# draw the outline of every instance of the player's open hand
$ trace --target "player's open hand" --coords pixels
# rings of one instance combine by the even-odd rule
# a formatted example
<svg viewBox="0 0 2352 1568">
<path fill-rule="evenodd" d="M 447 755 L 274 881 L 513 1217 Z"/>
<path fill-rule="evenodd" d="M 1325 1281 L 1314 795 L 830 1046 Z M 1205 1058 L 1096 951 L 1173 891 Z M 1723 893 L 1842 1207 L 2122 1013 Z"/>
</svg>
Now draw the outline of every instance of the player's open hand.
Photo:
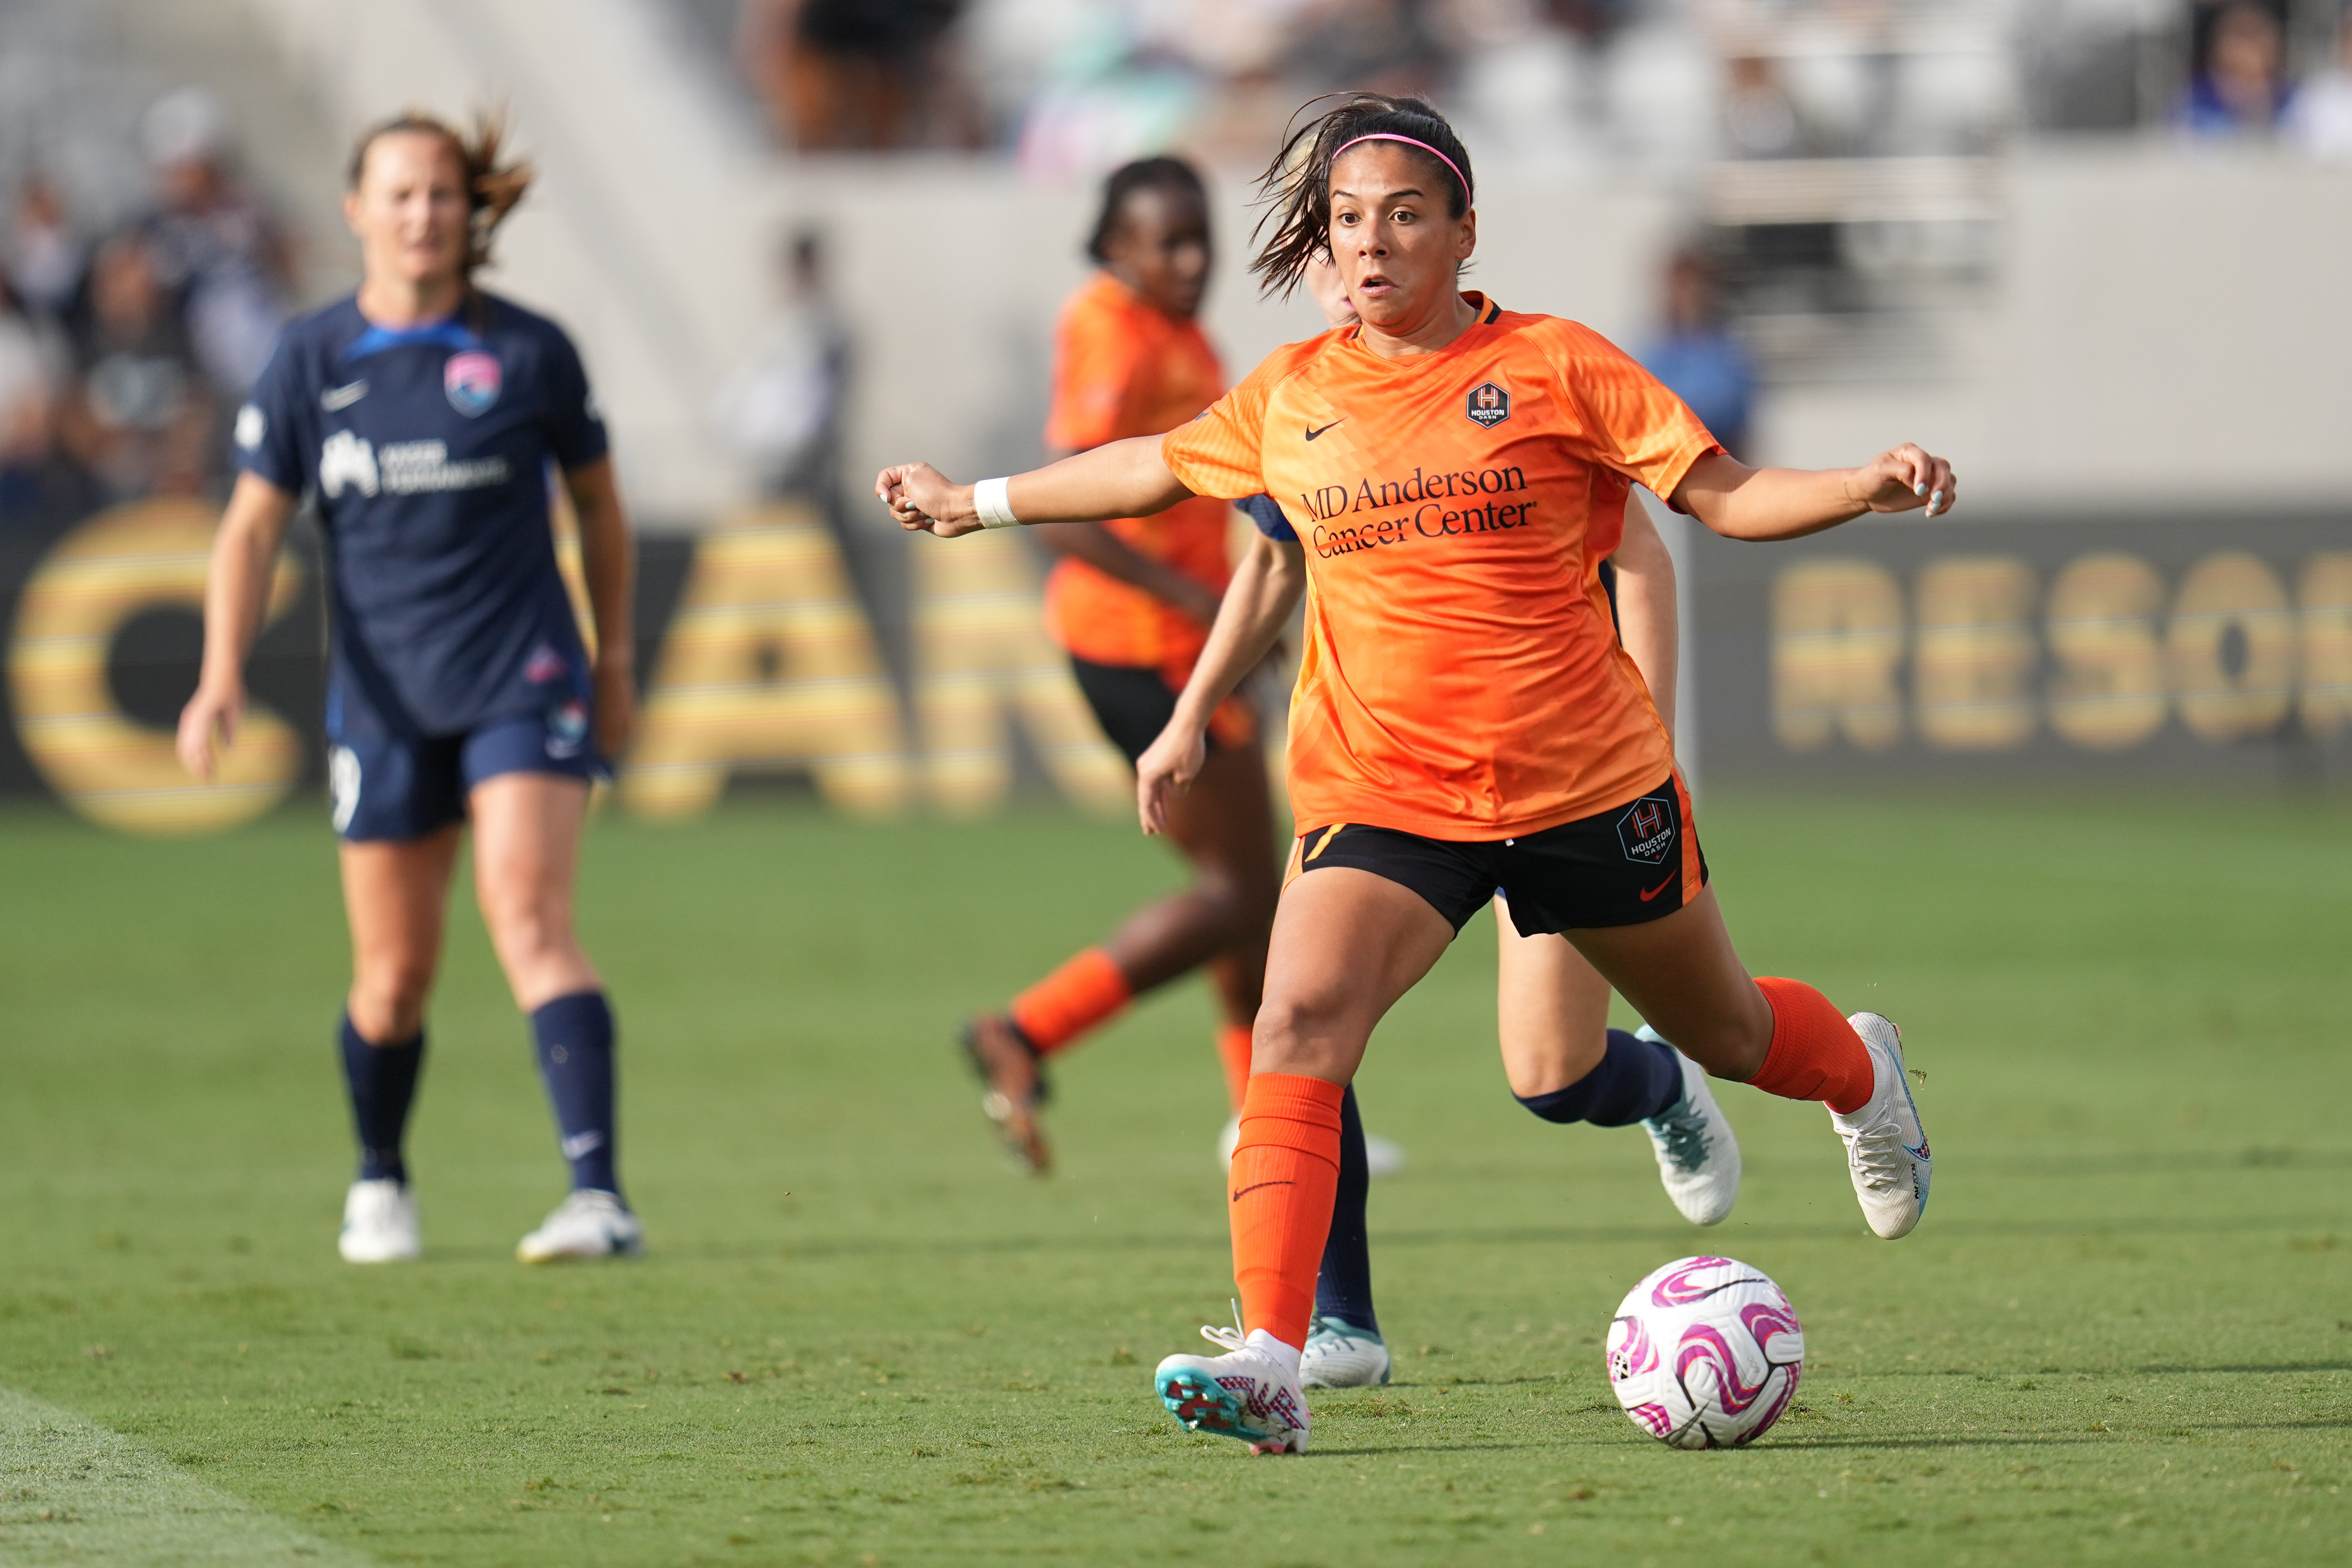
<svg viewBox="0 0 2352 1568">
<path fill-rule="evenodd" d="M 1957 502 L 1957 479 L 1949 463 L 1908 442 L 1881 454 L 1870 463 L 1846 475 L 1844 482 L 1849 499 L 1882 514 L 1924 508 L 1926 517 L 1935 517 L 1949 512 Z"/>
<path fill-rule="evenodd" d="M 1156 835 L 1167 831 L 1169 801 L 1172 795 L 1187 790 L 1204 766 L 1207 752 L 1205 729 L 1173 719 L 1137 763 L 1139 816 L 1144 834 Z"/>
<path fill-rule="evenodd" d="M 243 689 L 219 690 L 201 685 L 182 711 L 174 748 L 185 770 L 205 783 L 213 782 L 216 763 L 215 742 L 217 735 L 219 749 L 225 752 L 234 742 L 246 702 Z"/>
<path fill-rule="evenodd" d="M 972 487 L 952 483 L 928 463 L 916 463 L 887 467 L 877 477 L 875 492 L 902 528 L 911 531 L 926 531 L 944 539 L 979 531 L 982 525 L 972 500 Z"/>
</svg>

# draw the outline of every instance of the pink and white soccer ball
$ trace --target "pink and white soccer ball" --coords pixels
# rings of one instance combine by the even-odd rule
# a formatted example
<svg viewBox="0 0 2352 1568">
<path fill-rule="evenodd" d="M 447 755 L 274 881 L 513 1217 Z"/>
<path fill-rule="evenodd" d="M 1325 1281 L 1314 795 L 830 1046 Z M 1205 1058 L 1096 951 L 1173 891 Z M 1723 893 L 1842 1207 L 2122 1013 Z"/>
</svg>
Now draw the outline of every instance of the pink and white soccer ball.
<svg viewBox="0 0 2352 1568">
<path fill-rule="evenodd" d="M 1760 1270 L 1725 1257 L 1692 1257 L 1669 1263 L 1648 1275 L 1625 1297 L 1611 1327 L 1606 1356 L 1609 1377 L 1617 1398 L 1635 1424 L 1665 1443 L 1684 1449 L 1744 1446 L 1768 1431 L 1789 1407 L 1801 1375 L 1804 1350 L 1801 1326 L 1783 1290 Z"/>
</svg>

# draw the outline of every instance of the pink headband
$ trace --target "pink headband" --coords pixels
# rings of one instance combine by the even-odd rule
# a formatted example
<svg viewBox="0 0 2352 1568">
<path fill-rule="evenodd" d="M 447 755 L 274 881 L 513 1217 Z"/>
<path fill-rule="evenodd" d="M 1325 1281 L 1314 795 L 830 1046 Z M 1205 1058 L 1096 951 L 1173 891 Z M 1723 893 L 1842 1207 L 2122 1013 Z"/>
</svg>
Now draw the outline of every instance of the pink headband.
<svg viewBox="0 0 2352 1568">
<path fill-rule="evenodd" d="M 1471 185 L 1454 161 L 1434 146 L 1409 136 L 1390 132 L 1373 132 L 1356 138 L 1333 152 L 1332 161 L 1335 164 L 1338 157 L 1354 146 L 1374 140 L 1386 140 L 1412 145 L 1434 156 L 1454 174 L 1463 190 L 1466 205 L 1470 201 Z"/>
</svg>

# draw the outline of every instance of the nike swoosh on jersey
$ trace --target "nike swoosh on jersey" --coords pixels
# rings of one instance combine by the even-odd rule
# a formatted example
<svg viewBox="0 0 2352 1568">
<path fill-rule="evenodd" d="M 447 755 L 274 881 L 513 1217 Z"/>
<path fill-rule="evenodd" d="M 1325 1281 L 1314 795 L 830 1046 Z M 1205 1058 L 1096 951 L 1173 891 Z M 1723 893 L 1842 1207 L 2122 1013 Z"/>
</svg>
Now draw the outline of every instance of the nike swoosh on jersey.
<svg viewBox="0 0 2352 1568">
<path fill-rule="evenodd" d="M 1305 440 L 1312 442 L 1344 420 L 1343 416 L 1340 419 L 1335 420 L 1320 427 L 1306 427 L 1305 432 Z"/>
<path fill-rule="evenodd" d="M 1640 892 L 1640 901 L 1649 901 L 1664 891 L 1677 879 L 1675 876 L 1670 876 L 1655 887 Z"/>
<path fill-rule="evenodd" d="M 367 394 L 368 383 L 362 379 L 342 386 L 327 389 L 321 392 L 320 400 L 322 409 L 331 413 L 347 407 L 360 400 Z"/>
</svg>

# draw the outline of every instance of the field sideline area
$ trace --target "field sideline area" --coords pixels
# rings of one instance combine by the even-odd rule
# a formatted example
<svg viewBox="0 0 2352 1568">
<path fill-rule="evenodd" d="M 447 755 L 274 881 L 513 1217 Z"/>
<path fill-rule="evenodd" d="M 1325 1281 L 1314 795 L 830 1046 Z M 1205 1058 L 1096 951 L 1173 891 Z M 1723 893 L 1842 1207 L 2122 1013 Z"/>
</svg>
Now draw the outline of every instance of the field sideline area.
<svg viewBox="0 0 2352 1568">
<path fill-rule="evenodd" d="M 1023 1563 L 1224 1564 L 2340 1563 L 2352 1549 L 2352 808 L 2276 797 L 2122 800 L 2088 793 L 1899 801 L 1717 794 L 1699 821 L 1743 956 L 1904 1025 L 1938 1164 L 1934 1204 L 1915 1237 L 1888 1246 L 1865 1231 L 1822 1111 L 1724 1086 L 1748 1171 L 1738 1211 L 1709 1233 L 1676 1220 L 1638 1131 L 1548 1127 L 1511 1103 L 1496 1060 L 1488 917 L 1383 1026 L 1360 1083 L 1369 1126 L 1407 1148 L 1408 1170 L 1372 1190 L 1373 1254 L 1398 1383 L 1317 1396 L 1312 1454 L 1275 1461 L 1178 1430 L 1150 1394 L 1150 1365 L 1228 1314 L 1228 1244 L 1212 1142 L 1225 1113 L 1203 992 L 1188 985 L 1142 1005 L 1057 1072 L 1055 1176 L 1031 1182 L 1002 1163 L 949 1037 L 962 1013 L 1003 997 L 1177 871 L 1129 826 L 1034 814 L 979 825 L 852 826 L 794 805 L 749 801 L 683 827 L 604 816 L 592 831 L 581 907 L 623 1021 L 623 1167 L 650 1253 L 622 1267 L 525 1270 L 510 1250 L 562 1191 L 530 1050 L 469 906 L 455 920 L 412 1148 L 428 1251 L 418 1267 L 352 1269 L 332 1249 L 352 1152 L 331 1033 L 346 963 L 330 836 L 315 802 L 219 839 L 136 842 L 28 806 L 0 814 L 0 1563 L 859 1564 Z M 1811 1355 L 1796 1410 L 1751 1451 L 1685 1455 L 1637 1433 L 1609 1394 L 1600 1342 L 1618 1298 L 1659 1262 L 1718 1250 L 1769 1269 L 1802 1315 Z"/>
</svg>

